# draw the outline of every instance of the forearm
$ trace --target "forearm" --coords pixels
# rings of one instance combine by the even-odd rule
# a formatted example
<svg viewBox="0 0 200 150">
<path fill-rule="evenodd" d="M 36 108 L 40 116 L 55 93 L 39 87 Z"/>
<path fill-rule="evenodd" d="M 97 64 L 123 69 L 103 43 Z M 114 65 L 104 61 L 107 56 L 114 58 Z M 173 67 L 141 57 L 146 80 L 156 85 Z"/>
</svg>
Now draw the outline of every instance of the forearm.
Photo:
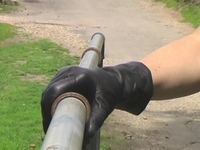
<svg viewBox="0 0 200 150">
<path fill-rule="evenodd" d="M 144 64 L 149 68 L 152 74 L 153 81 L 154 87 L 154 94 L 152 98 L 156 100 L 169 99 L 189 95 L 200 91 L 200 28 L 193 33 L 183 38 L 173 42 L 155 51 L 144 58 L 140 61 Z"/>
</svg>

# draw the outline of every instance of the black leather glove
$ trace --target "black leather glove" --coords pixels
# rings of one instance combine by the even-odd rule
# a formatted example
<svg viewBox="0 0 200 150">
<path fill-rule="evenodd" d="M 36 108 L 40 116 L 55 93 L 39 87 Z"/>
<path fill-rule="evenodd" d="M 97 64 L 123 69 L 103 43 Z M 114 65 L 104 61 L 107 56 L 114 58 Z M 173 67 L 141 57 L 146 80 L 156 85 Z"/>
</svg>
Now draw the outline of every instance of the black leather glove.
<svg viewBox="0 0 200 150">
<path fill-rule="evenodd" d="M 89 120 L 86 125 L 86 133 L 88 137 L 92 137 L 96 132 L 102 125 L 104 121 L 112 111 L 116 108 L 127 111 L 133 114 L 138 115 L 145 109 L 153 94 L 153 85 L 152 80 L 151 73 L 147 67 L 143 64 L 139 62 L 128 62 L 130 63 L 121 64 L 116 66 L 91 69 L 83 68 L 76 66 L 65 67 L 60 70 L 57 74 L 51 81 L 44 91 L 42 95 L 42 99 L 41 104 L 42 110 L 43 124 L 44 132 L 46 133 L 52 117 L 51 114 L 51 107 L 55 99 L 60 95 L 67 92 L 76 92 L 85 96 L 88 100 L 91 106 L 92 111 L 91 116 Z"/>
</svg>

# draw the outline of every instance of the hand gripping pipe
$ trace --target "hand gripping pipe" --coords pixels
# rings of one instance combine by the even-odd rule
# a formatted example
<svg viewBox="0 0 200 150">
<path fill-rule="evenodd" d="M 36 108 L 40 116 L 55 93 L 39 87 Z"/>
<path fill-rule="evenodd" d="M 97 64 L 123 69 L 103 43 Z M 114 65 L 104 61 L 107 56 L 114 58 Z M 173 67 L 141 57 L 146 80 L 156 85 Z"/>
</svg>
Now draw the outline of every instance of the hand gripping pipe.
<svg viewBox="0 0 200 150">
<path fill-rule="evenodd" d="M 100 131 L 97 132 L 95 136 L 91 139 L 90 143 L 83 146 L 85 125 L 87 121 L 90 116 L 90 105 L 85 97 L 77 93 L 70 92 L 59 96 L 55 101 L 52 107 L 52 119 L 42 145 L 41 150 L 100 150 Z M 99 33 L 95 33 L 92 37 L 89 48 L 85 50 L 82 56 L 79 66 L 82 67 L 89 68 L 102 67 L 103 63 L 104 56 L 105 38 L 103 34 Z"/>
</svg>

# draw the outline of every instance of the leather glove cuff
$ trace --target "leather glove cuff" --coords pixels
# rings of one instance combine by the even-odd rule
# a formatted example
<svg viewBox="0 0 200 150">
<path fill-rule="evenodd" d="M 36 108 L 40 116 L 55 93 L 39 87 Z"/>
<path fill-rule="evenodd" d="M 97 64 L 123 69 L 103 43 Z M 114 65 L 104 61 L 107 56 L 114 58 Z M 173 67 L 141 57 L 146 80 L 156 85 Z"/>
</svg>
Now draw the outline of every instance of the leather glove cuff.
<svg viewBox="0 0 200 150">
<path fill-rule="evenodd" d="M 133 114 L 138 115 L 145 109 L 151 98 L 153 94 L 153 85 L 152 76 L 150 70 L 142 63 L 133 61 L 128 63 L 118 65 L 114 67 L 112 67 L 115 75 L 118 80 L 120 83 L 122 91 L 122 101 L 119 102 L 116 108 L 119 109 L 127 111 Z M 111 69 L 105 68 L 103 69 L 107 71 Z"/>
</svg>

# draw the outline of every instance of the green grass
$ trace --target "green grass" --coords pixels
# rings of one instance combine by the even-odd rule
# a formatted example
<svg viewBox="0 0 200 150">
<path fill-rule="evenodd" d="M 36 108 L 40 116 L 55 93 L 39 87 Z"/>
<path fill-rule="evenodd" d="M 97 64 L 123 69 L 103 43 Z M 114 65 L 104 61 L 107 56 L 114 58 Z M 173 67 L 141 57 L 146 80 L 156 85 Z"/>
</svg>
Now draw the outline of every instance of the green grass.
<svg viewBox="0 0 200 150">
<path fill-rule="evenodd" d="M 200 4 L 191 3 L 190 1 L 185 1 L 184 3 L 184 0 L 157 0 L 155 1 L 160 1 L 166 4 L 166 6 L 170 8 L 175 8 L 178 12 L 179 10 L 184 18 L 184 21 L 187 22 L 191 23 L 196 28 L 200 26 Z"/>
<path fill-rule="evenodd" d="M 15 36 L 17 34 L 16 31 L 17 27 L 13 26 L 9 24 L 6 24 L 0 23 L 0 42 L 6 39 L 6 38 L 10 38 Z"/>
<path fill-rule="evenodd" d="M 111 147 L 114 143 L 113 142 L 117 141 L 116 140 L 116 138 L 115 140 L 113 136 L 109 136 L 108 133 L 103 130 L 101 130 L 101 140 L 100 149 L 103 150 L 112 150 L 112 147 Z M 111 144 L 112 142 L 112 145 Z"/>
<path fill-rule="evenodd" d="M 116 129 L 111 129 L 110 125 L 112 124 L 110 123 L 109 122 L 106 126 L 104 123 L 102 130 L 101 128 L 101 137 L 100 141 L 101 139 L 100 148 L 102 150 L 111 150 L 120 149 L 120 147 L 126 147 L 126 142 L 123 135 L 118 133 L 116 133 Z"/>
<path fill-rule="evenodd" d="M 182 11 L 181 11 L 184 17 L 186 22 L 189 22 L 193 24 L 195 28 L 196 27 L 199 27 L 200 25 L 200 6 L 189 5 L 189 6 L 183 8 Z"/>
<path fill-rule="evenodd" d="M 100 150 L 111 150 L 120 149 L 122 147 L 127 147 L 126 142 L 123 135 L 119 130 L 117 125 L 116 124 L 112 124 L 114 123 L 108 118 L 104 123 L 101 129 L 101 133 L 100 140 L 101 141 L 100 146 Z M 115 131 L 118 130 L 118 132 Z M 112 129 L 111 127 L 112 125 Z"/>
<path fill-rule="evenodd" d="M 1 116 L 0 123 L 0 128 L 1 150 L 25 150 L 34 149 L 29 145 L 33 144 L 36 145 L 36 149 L 40 149 L 41 144 L 43 136 L 42 125 L 41 121 L 40 102 L 41 94 L 43 90 L 48 82 L 56 73 L 61 66 L 67 65 L 78 64 L 79 58 L 70 56 L 67 49 L 65 49 L 58 45 L 46 39 L 42 39 L 34 42 L 26 43 L 20 43 L 15 45 L 5 46 L 0 46 L 0 75 L 1 79 L 0 82 L 0 112 Z M 13 37 L 16 33 L 11 34 L 8 32 L 13 30 L 12 29 L 7 31 L 1 28 L 10 28 L 10 25 L 5 25 L 0 24 L 0 31 L 9 33 L 8 36 L 4 33 L 4 38 L 1 38 L 1 41 L 9 37 Z"/>
</svg>

